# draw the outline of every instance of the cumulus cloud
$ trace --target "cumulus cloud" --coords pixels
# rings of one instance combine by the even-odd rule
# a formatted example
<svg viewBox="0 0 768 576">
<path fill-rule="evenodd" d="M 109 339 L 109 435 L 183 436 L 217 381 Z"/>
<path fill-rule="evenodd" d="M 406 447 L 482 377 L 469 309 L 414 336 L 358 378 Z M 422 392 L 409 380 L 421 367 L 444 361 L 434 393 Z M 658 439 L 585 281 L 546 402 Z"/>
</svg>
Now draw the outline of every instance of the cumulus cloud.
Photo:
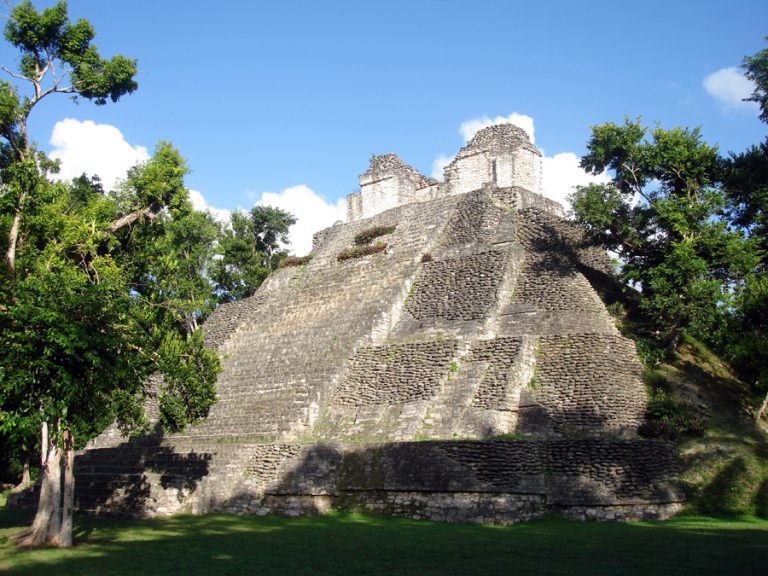
<svg viewBox="0 0 768 576">
<path fill-rule="evenodd" d="M 55 123 L 49 142 L 53 147 L 50 157 L 60 160 L 61 169 L 57 177 L 61 179 L 68 179 L 79 176 L 84 173 L 91 175 L 98 174 L 106 190 L 112 189 L 118 180 L 125 178 L 127 170 L 135 164 L 148 160 L 150 156 L 146 148 L 142 146 L 133 146 L 127 142 L 119 129 L 107 124 L 99 124 L 89 120 L 84 121 L 68 118 Z"/>
<path fill-rule="evenodd" d="M 708 94 L 714 98 L 721 104 L 728 108 L 752 108 L 758 106 L 753 102 L 744 102 L 744 98 L 750 97 L 755 88 L 755 84 L 743 75 L 739 69 L 735 67 L 726 67 L 706 76 L 703 80 L 703 85 Z"/>
<path fill-rule="evenodd" d="M 579 166 L 579 158 L 573 152 L 564 152 L 551 157 L 543 156 L 542 161 L 542 194 L 546 197 L 561 203 L 567 210 L 571 206 L 566 197 L 573 192 L 575 186 L 582 186 L 592 183 L 608 183 L 610 179 L 605 172 L 595 176 L 588 173 Z"/>
<path fill-rule="evenodd" d="M 189 197 L 195 209 L 201 211 L 206 211 L 210 212 L 214 219 L 220 222 L 225 223 L 229 222 L 231 214 L 230 209 L 217 208 L 210 205 L 208 203 L 200 191 L 189 189 Z"/>
<path fill-rule="evenodd" d="M 467 142 L 481 129 L 496 124 L 511 123 L 525 130 L 528 134 L 532 143 L 535 143 L 534 121 L 532 117 L 522 114 L 513 111 L 509 116 L 497 116 L 492 119 L 486 116 L 471 119 L 462 123 L 459 131 Z"/>
<path fill-rule="evenodd" d="M 312 247 L 312 237 L 315 232 L 332 225 L 339 220 L 345 220 L 346 214 L 346 201 L 343 197 L 335 203 L 329 203 L 305 184 L 287 188 L 278 193 L 264 192 L 256 203 L 258 205 L 268 205 L 283 209 L 293 214 L 297 219 L 297 223 L 290 228 L 290 248 L 294 254 L 301 255 L 309 253 Z"/>
<path fill-rule="evenodd" d="M 453 159 L 453 157 L 441 154 L 435 158 L 433 162 L 431 176 L 438 180 L 442 180 L 444 176 L 444 169 Z"/>
</svg>

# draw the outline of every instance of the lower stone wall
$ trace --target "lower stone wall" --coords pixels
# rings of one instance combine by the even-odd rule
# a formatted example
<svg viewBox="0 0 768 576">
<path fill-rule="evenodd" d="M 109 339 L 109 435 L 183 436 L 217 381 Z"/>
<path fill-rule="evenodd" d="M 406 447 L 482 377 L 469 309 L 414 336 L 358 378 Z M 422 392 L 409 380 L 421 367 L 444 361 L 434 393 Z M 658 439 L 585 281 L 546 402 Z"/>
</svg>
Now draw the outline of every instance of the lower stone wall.
<svg viewBox="0 0 768 576">
<path fill-rule="evenodd" d="M 681 511 L 683 506 L 681 502 L 673 502 L 669 503 L 614 506 L 576 506 L 562 507 L 552 506 L 550 511 L 566 518 L 583 521 L 644 521 L 661 520 L 669 518 Z"/>
<path fill-rule="evenodd" d="M 195 446 L 131 441 L 120 447 L 89 451 L 76 457 L 76 504 L 83 511 L 156 517 L 180 512 L 301 515 L 324 513 L 336 508 L 430 520 L 505 524 L 524 521 L 552 512 L 571 518 L 609 520 L 666 518 L 678 510 L 684 496 L 675 481 L 676 467 L 673 446 L 667 442 L 610 438 L 557 439 L 488 441 L 435 441 L 370 444 L 230 444 Z M 16 504 L 24 504 L 24 497 L 16 497 Z M 34 504 L 29 493 L 26 504 Z"/>
<path fill-rule="evenodd" d="M 395 516 L 443 522 L 468 522 L 505 525 L 527 521 L 543 516 L 547 512 L 545 497 L 534 494 L 529 495 L 469 492 L 445 492 L 441 493 L 414 491 L 366 491 L 345 493 L 337 499 L 337 505 L 349 510 L 391 516 Z"/>
</svg>

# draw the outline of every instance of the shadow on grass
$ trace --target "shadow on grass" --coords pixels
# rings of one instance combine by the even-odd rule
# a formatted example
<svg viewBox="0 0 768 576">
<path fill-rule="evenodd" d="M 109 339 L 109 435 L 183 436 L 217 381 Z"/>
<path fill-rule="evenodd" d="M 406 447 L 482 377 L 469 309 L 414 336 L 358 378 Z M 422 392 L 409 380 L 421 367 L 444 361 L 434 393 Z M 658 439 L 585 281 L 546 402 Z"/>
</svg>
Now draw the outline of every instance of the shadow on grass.
<svg viewBox="0 0 768 576">
<path fill-rule="evenodd" d="M 462 524 L 444 524 L 352 514 L 335 514 L 327 516 L 293 519 L 279 517 L 201 516 L 137 521 L 79 517 L 76 530 L 77 547 L 71 550 L 17 550 L 4 541 L 0 546 L 0 565 L 18 576 L 46 574 L 66 575 L 211 574 L 401 574 L 405 575 L 498 574 L 640 574 L 673 572 L 677 575 L 698 574 L 763 574 L 768 560 L 768 522 L 755 520 L 727 521 L 692 517 L 661 523 L 598 524 L 549 519 L 505 528 Z M 1 511 L 4 526 L 7 512 Z"/>
<path fill-rule="evenodd" d="M 713 430 L 703 438 L 693 439 L 681 445 L 680 453 L 683 470 L 682 479 L 685 484 L 688 495 L 687 509 L 694 513 L 711 514 L 721 514 L 733 516 L 752 515 L 768 518 L 768 444 L 763 434 L 756 431 L 739 433 Z"/>
</svg>

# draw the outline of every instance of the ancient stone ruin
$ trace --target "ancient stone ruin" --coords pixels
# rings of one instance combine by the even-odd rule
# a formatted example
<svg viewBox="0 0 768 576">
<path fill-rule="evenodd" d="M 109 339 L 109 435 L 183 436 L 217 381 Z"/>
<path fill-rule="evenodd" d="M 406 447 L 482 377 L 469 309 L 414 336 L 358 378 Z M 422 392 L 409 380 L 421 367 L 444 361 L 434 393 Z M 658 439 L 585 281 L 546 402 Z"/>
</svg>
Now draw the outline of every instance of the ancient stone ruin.
<svg viewBox="0 0 768 576">
<path fill-rule="evenodd" d="M 125 439 L 112 429 L 95 440 L 77 459 L 77 503 L 83 510 L 151 515 L 181 511 L 304 514 L 342 508 L 439 520 L 511 523 L 553 512 L 576 518 L 620 519 L 665 517 L 677 510 L 682 497 L 674 482 L 674 454 L 670 444 L 636 437 L 647 400 L 634 344 L 620 335 L 592 285 L 612 272 L 606 254 L 579 246 L 580 231 L 563 219 L 562 206 L 540 195 L 541 155 L 522 129 L 508 124 L 481 129 L 446 168 L 443 183 L 424 176 L 392 154 L 374 157 L 360 180 L 360 191 L 348 197 L 348 220 L 315 235 L 313 258 L 305 265 L 278 270 L 252 298 L 220 307 L 205 324 L 208 344 L 220 353 L 224 366 L 218 382 L 218 400 L 206 421 L 182 434 Z M 380 226 L 390 231 L 369 242 L 380 245 L 377 252 L 340 261 L 339 253 L 355 245 L 355 236 Z"/>
</svg>

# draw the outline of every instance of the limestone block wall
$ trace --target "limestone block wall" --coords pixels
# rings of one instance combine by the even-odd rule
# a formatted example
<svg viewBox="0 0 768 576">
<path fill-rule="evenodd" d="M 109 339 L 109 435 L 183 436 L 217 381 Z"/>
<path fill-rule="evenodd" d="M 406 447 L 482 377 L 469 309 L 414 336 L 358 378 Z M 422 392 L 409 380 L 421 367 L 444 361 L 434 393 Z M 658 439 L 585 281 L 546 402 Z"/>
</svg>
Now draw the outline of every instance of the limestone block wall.
<svg viewBox="0 0 768 576">
<path fill-rule="evenodd" d="M 258 312 L 264 302 L 266 294 L 262 292 L 254 297 L 221 305 L 210 315 L 205 324 L 205 343 L 207 347 L 217 350 L 221 348 L 237 331 L 242 326 Z"/>
<path fill-rule="evenodd" d="M 373 157 L 367 171 L 360 176 L 360 192 L 347 196 L 347 217 L 349 222 L 371 217 L 386 210 L 405 204 L 427 201 L 439 196 L 439 187 L 437 181 L 422 175 L 398 158 L 396 154 L 390 153 Z"/>
<path fill-rule="evenodd" d="M 533 193 L 521 187 L 516 187 L 517 202 L 516 207 L 521 210 L 534 208 L 538 210 L 555 216 L 561 218 L 565 218 L 565 212 L 562 205 L 557 202 L 537 193 Z"/>
<path fill-rule="evenodd" d="M 426 321 L 437 318 L 449 321 L 458 320 L 482 320 L 496 301 L 496 290 L 501 280 L 506 259 L 506 253 L 491 250 L 438 261 L 433 261 L 425 263 L 412 297 L 406 302 L 405 310 L 416 319 Z"/>
<path fill-rule="evenodd" d="M 469 441 L 388 443 L 376 445 L 321 445 L 293 447 L 291 456 L 284 446 L 280 471 L 260 485 L 260 491 L 251 491 L 245 486 L 235 499 L 236 505 L 276 512 L 288 512 L 300 496 L 315 498 L 303 500 L 310 506 L 319 499 L 328 498 L 332 505 L 413 517 L 441 520 L 511 523 L 539 516 L 551 510 L 579 514 L 588 510 L 593 516 L 607 518 L 623 515 L 630 518 L 663 515 L 681 501 L 680 490 L 667 479 L 676 470 L 671 446 L 658 442 L 576 439 L 553 441 L 512 441 L 478 442 Z M 636 508 L 637 503 L 644 503 L 646 508 Z"/>
<path fill-rule="evenodd" d="M 456 342 L 452 340 L 442 340 L 395 344 L 360 348 L 353 357 L 347 378 L 335 391 L 331 400 L 333 404 L 342 405 L 361 406 L 371 404 L 395 404 L 431 398 L 436 392 L 439 385 L 441 375 L 448 370 L 456 349 Z"/>
<path fill-rule="evenodd" d="M 347 206 L 346 220 L 349 222 L 362 219 L 363 217 L 363 205 L 361 192 L 357 191 L 346 196 Z"/>
<path fill-rule="evenodd" d="M 461 194 L 480 189 L 493 182 L 493 178 L 491 162 L 486 152 L 480 150 L 455 158 L 444 170 L 444 178 L 447 185 L 448 193 L 452 195 Z"/>
<path fill-rule="evenodd" d="M 235 331 L 226 343 L 226 355 L 218 385 L 219 401 L 214 405 L 206 422 L 189 430 L 184 436 L 198 438 L 225 437 L 272 441 L 311 436 L 313 425 L 330 399 L 334 384 L 339 381 L 356 349 L 387 330 L 406 295 L 422 254 L 433 240 L 434 230 L 443 226 L 452 210 L 453 202 L 433 202 L 426 210 L 407 205 L 384 212 L 371 219 L 331 228 L 309 265 L 279 271 L 266 282 L 255 298 L 268 294 L 252 318 L 252 329 Z M 380 239 L 390 244 L 386 253 L 340 262 L 336 258 L 341 250 L 352 245 L 356 233 L 375 225 L 395 225 L 395 232 Z M 215 324 L 215 333 L 222 332 Z"/>
<path fill-rule="evenodd" d="M 558 433 L 585 431 L 634 434 L 643 418 L 647 398 L 642 384 L 642 367 L 634 355 L 634 344 L 618 335 L 586 333 L 576 335 L 546 336 L 541 339 L 535 378 L 522 395 L 518 431 L 550 431 Z"/>
<path fill-rule="evenodd" d="M 573 517 L 599 519 L 644 519 L 666 517 L 679 509 L 683 494 L 672 479 L 677 471 L 673 446 L 665 442 L 608 438 L 573 438 L 542 440 L 469 441 L 465 440 L 362 444 L 317 443 L 229 444 L 204 444 L 185 448 L 179 444 L 131 442 L 120 449 L 99 449 L 77 456 L 76 500 L 80 510 L 150 516 L 187 512 L 278 513 L 292 515 L 325 512 L 337 507 L 432 520 L 508 524 L 555 512 Z"/>
<path fill-rule="evenodd" d="M 604 275 L 610 274 L 610 263 L 606 253 L 580 247 L 580 239 L 570 225 L 548 212 L 535 208 L 529 208 L 519 211 L 517 237 L 525 252 L 524 264 L 515 285 L 510 303 L 502 313 L 502 330 L 506 333 L 569 334 L 592 332 L 618 334 L 616 328 L 599 297 L 583 273 L 585 268 Z"/>
<path fill-rule="evenodd" d="M 444 171 L 447 194 L 463 194 L 486 186 L 501 187 L 519 187 L 538 194 L 541 189 L 541 155 L 523 130 L 510 124 L 503 124 L 481 129 L 446 167 Z"/>
<path fill-rule="evenodd" d="M 508 388 L 510 369 L 517 360 L 520 352 L 522 341 L 521 337 L 504 337 L 478 341 L 474 344 L 464 362 L 471 363 L 481 363 L 485 366 L 472 402 L 473 407 L 486 408 L 499 408 L 510 404 L 514 399 L 510 397 Z"/>
</svg>

